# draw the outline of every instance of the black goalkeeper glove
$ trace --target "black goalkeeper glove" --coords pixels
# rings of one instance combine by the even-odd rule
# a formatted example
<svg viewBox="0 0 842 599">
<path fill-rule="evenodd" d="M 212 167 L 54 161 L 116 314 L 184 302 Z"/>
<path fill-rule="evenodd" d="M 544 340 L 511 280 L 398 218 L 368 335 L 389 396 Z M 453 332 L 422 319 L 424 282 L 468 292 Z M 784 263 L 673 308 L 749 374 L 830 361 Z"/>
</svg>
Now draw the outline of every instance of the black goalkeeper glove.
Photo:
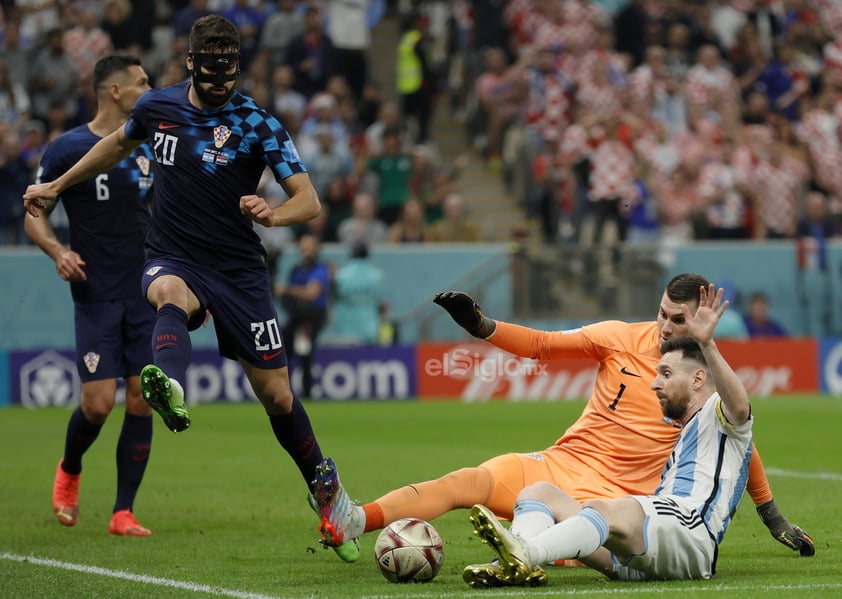
<svg viewBox="0 0 842 599">
<path fill-rule="evenodd" d="M 756 507 L 756 509 L 763 522 L 770 531 L 773 538 L 793 550 L 799 552 L 801 556 L 813 556 L 815 552 L 815 545 L 813 540 L 803 529 L 790 523 L 779 511 L 773 499 Z"/>
<path fill-rule="evenodd" d="M 457 323 L 473 336 L 484 339 L 488 338 L 496 330 L 496 323 L 484 315 L 479 305 L 466 293 L 458 291 L 447 291 L 436 294 L 433 301 L 444 308 Z"/>
</svg>

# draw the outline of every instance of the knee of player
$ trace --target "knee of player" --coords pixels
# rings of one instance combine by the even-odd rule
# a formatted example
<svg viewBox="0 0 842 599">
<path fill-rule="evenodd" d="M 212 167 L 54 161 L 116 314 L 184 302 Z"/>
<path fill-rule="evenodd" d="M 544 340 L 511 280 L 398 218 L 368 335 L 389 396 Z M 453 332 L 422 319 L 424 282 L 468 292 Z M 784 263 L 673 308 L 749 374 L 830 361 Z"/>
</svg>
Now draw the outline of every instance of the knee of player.
<svg viewBox="0 0 842 599">
<path fill-rule="evenodd" d="M 89 392 L 87 393 L 83 390 L 81 403 L 82 411 L 88 421 L 94 424 L 103 424 L 111 412 L 115 404 L 115 398 L 113 394 L 95 393 Z"/>
<path fill-rule="evenodd" d="M 284 415 L 290 413 L 292 409 L 294 398 L 293 392 L 288 385 L 273 385 L 261 391 L 255 390 L 258 397 L 268 413 L 274 415 Z"/>
<path fill-rule="evenodd" d="M 518 495 L 518 499 L 534 499 L 549 504 L 557 497 L 559 489 L 556 485 L 548 482 L 541 481 L 525 486 Z"/>
</svg>

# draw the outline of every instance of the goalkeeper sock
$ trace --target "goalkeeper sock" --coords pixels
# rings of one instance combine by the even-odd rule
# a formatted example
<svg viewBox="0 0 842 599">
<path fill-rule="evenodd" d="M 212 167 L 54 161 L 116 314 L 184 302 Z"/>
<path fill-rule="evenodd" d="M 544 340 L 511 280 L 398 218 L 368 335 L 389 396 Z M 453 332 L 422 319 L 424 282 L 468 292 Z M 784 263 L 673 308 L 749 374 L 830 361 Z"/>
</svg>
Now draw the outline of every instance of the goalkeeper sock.
<svg viewBox="0 0 842 599">
<path fill-rule="evenodd" d="M 62 467 L 66 473 L 74 475 L 79 474 L 82 469 L 82 456 L 87 451 L 97 438 L 103 425 L 96 425 L 87 420 L 81 408 L 77 407 L 72 414 L 68 423 Z"/>
<path fill-rule="evenodd" d="M 186 379 L 186 373 L 190 360 L 192 345 L 188 327 L 188 316 L 186 312 L 173 304 L 165 304 L 157 310 L 152 336 L 153 344 L 153 363 L 169 377 L 183 383 Z"/>
</svg>

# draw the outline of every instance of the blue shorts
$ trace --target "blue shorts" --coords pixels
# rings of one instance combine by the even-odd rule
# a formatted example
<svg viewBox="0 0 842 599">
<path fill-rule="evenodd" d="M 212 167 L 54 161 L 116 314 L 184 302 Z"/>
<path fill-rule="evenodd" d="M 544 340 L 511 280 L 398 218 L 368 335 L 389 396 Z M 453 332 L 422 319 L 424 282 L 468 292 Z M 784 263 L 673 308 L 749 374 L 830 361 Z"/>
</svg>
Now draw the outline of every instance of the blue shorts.
<svg viewBox="0 0 842 599">
<path fill-rule="evenodd" d="M 177 260 L 156 258 L 146 263 L 142 280 L 144 297 L 152 280 L 164 275 L 173 275 L 181 278 L 198 298 L 202 309 L 187 323 L 190 330 L 196 330 L 203 322 L 205 309 L 209 310 L 212 316 L 221 356 L 235 360 L 239 358 L 258 368 L 271 369 L 287 367 L 287 358 L 283 346 L 277 311 L 271 292 L 271 285 L 268 272 L 265 268 L 243 268 L 223 273 L 204 266 Z"/>
<path fill-rule="evenodd" d="M 99 302 L 75 302 L 75 328 L 77 367 L 82 382 L 92 381 L 139 375 L 143 366 L 152 362 L 152 331 L 156 312 L 142 296 L 136 299 Z"/>
</svg>

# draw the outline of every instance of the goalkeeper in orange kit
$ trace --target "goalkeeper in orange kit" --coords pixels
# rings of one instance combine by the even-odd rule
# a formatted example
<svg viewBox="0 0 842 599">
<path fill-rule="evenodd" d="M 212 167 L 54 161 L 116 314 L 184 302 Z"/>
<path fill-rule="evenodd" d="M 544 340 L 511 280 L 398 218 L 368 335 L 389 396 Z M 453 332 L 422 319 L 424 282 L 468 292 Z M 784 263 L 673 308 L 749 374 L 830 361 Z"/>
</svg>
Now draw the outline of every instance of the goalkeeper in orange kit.
<svg viewBox="0 0 842 599">
<path fill-rule="evenodd" d="M 592 358 L 600 364 L 591 395 L 581 415 L 553 445 L 539 452 L 502 454 L 475 467 L 462 468 L 435 480 L 408 485 L 362 506 L 353 505 L 341 487 L 334 465 L 329 462 L 322 463 L 314 494 L 322 505 L 322 543 L 334 546 L 376 530 L 400 518 L 411 517 L 431 520 L 451 510 L 483 504 L 501 518 L 511 519 L 517 492 L 538 481 L 553 482 L 578 501 L 653 493 L 658 485 L 661 473 L 680 431 L 680 425 L 664 417 L 658 399 L 650 388 L 660 356 L 660 345 L 670 337 L 687 335 L 682 303 L 694 313 L 699 304 L 700 288 L 710 286 L 705 278 L 695 274 L 681 274 L 669 281 L 661 300 L 656 321 L 637 323 L 606 321 L 567 331 L 545 332 L 487 318 L 476 303 L 466 293 L 450 291 L 436 295 L 434 301 L 445 309 L 467 332 L 513 354 L 535 359 Z M 748 489 L 761 518 L 776 540 L 807 557 L 815 553 L 814 541 L 806 533 L 779 514 L 760 458 L 755 448 L 750 465 Z"/>
</svg>

